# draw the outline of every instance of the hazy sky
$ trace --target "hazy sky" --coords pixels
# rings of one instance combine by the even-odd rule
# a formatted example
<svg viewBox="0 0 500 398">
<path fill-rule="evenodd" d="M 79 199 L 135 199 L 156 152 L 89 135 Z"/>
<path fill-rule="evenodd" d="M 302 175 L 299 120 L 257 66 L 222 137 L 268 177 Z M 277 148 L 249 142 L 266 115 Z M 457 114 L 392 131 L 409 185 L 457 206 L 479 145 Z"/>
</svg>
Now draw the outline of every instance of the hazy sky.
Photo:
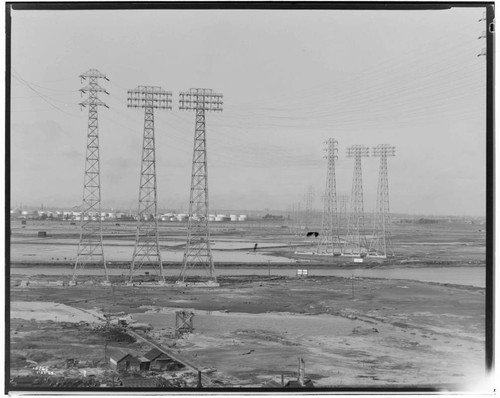
<svg viewBox="0 0 500 398">
<path fill-rule="evenodd" d="M 218 209 L 282 209 L 303 199 L 308 184 L 317 192 L 314 207 L 320 210 L 326 175 L 325 140 L 332 136 L 340 142 L 336 173 L 338 193 L 350 193 L 354 159 L 345 157 L 347 147 L 354 144 L 395 144 L 397 156 L 389 159 L 390 211 L 423 214 L 484 215 L 486 183 L 486 68 L 485 57 L 477 57 L 486 41 L 478 38 L 485 29 L 485 22 L 480 22 L 484 7 L 432 11 L 272 11 L 268 10 L 40 11 L 12 11 L 12 60 L 11 205 L 79 206 L 82 199 L 88 108 L 80 109 L 80 74 L 94 67 L 107 75 L 111 82 L 100 82 L 111 94 L 99 96 L 111 109 L 99 108 L 102 206 L 129 210 L 137 207 L 144 110 L 126 108 L 126 90 L 141 85 L 157 85 L 173 92 L 174 110 L 155 112 L 158 192 L 160 208 L 187 209 L 189 194 L 195 113 L 178 110 L 178 92 L 193 87 L 211 88 L 224 95 L 224 112 L 207 114 L 208 175 L 211 213 Z M 366 211 L 374 210 L 379 158 L 362 159 Z"/>
</svg>

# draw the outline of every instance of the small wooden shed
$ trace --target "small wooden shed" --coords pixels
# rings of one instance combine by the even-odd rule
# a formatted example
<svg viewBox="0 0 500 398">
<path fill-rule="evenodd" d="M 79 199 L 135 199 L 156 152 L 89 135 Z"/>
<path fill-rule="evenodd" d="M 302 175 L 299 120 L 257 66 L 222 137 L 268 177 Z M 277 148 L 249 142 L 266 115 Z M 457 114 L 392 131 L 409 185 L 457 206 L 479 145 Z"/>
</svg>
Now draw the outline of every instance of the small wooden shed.
<svg viewBox="0 0 500 398">
<path fill-rule="evenodd" d="M 134 354 L 126 350 L 119 348 L 108 348 L 108 361 L 111 367 L 112 368 L 118 371 L 142 371 L 149 370 L 150 363 L 149 360 L 144 357 L 134 355 Z"/>
<path fill-rule="evenodd" d="M 184 367 L 184 365 L 175 361 L 162 351 L 156 348 L 153 348 L 143 356 L 150 362 L 149 369 L 154 370 L 160 371 L 167 370 L 167 371 L 179 369 Z"/>
</svg>

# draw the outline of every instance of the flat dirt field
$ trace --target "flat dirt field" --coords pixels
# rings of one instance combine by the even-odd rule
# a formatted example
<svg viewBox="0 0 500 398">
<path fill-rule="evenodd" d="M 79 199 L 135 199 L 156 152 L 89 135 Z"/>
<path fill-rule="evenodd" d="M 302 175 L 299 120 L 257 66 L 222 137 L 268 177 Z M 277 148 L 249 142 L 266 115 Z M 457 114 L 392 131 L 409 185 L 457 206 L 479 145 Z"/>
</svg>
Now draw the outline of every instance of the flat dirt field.
<svg viewBox="0 0 500 398">
<path fill-rule="evenodd" d="M 45 269 L 70 269 L 69 259 L 60 254 L 70 246 L 76 253 L 77 229 L 71 234 L 66 226 L 47 223 L 23 229 L 13 224 L 10 293 L 10 378 L 32 374 L 34 363 L 61 377 L 74 380 L 77 387 L 90 385 L 83 382 L 92 373 L 93 386 L 112 386 L 121 376 L 109 368 L 103 358 L 106 348 L 125 347 L 142 355 L 151 348 L 148 344 L 123 332 L 107 335 L 103 331 L 104 313 L 125 314 L 129 323 L 150 324 L 151 330 L 135 331 L 141 336 L 168 349 L 202 371 L 204 387 L 253 387 L 280 388 L 282 375 L 286 381 L 297 379 L 297 363 L 299 356 L 305 360 L 306 376 L 316 387 L 335 388 L 353 387 L 361 390 L 372 387 L 426 387 L 458 390 L 480 381 L 485 372 L 485 288 L 480 284 L 446 280 L 446 267 L 455 275 L 462 268 L 484 274 L 484 234 L 474 225 L 397 226 L 394 234 L 402 248 L 391 262 L 370 262 L 354 267 L 351 259 L 336 259 L 296 254 L 298 246 L 307 251 L 308 243 L 285 234 L 280 226 L 252 226 L 214 231 L 213 238 L 216 243 L 213 253 L 224 252 L 233 260 L 220 270 L 218 288 L 174 285 L 175 277 L 169 277 L 167 286 L 125 286 L 119 273 L 110 272 L 111 286 L 101 286 L 102 277 L 93 274 L 93 267 L 81 271 L 77 287 L 60 286 L 55 282 L 68 281 L 70 274 L 44 273 Z M 406 279 L 361 277 L 360 267 L 383 271 L 413 267 L 432 275 L 433 267 L 439 267 L 441 274 L 435 281 L 410 277 Z M 175 313 L 178 309 L 194 312 L 194 332 L 174 339 Z M 268 271 L 268 260 L 250 262 L 236 261 L 232 254 L 279 259 L 272 275 L 238 272 L 250 266 Z M 161 374 L 175 386 L 196 387 L 196 374 L 186 369 Z M 295 277 L 295 269 L 305 267 L 349 271 L 354 277 L 312 274 L 306 278 Z M 183 252 L 182 232 L 166 226 L 163 231 L 164 246 Z M 113 236 L 116 246 L 130 250 L 134 238 Z M 68 370 L 65 365 L 67 358 L 80 358 L 80 366 Z M 48 230 L 49 238 L 36 238 L 36 229 Z M 254 242 L 261 244 L 261 253 L 249 254 Z M 121 259 L 107 256 L 112 266 L 120 268 Z M 34 254 L 29 262 L 23 260 L 25 253 Z M 283 276 L 277 269 L 290 270 Z"/>
</svg>

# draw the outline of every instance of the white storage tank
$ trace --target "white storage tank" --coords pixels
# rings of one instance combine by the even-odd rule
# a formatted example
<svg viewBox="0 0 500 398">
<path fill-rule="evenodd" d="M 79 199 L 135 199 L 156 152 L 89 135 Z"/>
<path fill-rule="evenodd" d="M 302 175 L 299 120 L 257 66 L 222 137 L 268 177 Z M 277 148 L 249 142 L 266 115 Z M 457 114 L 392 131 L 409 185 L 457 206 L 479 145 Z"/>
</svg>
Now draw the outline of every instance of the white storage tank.
<svg viewBox="0 0 500 398">
<path fill-rule="evenodd" d="M 232 221 L 236 221 L 238 220 L 238 216 L 233 214 L 230 215 L 230 220 Z"/>
<path fill-rule="evenodd" d="M 240 215 L 238 218 L 239 221 L 247 221 L 247 215 Z"/>
</svg>

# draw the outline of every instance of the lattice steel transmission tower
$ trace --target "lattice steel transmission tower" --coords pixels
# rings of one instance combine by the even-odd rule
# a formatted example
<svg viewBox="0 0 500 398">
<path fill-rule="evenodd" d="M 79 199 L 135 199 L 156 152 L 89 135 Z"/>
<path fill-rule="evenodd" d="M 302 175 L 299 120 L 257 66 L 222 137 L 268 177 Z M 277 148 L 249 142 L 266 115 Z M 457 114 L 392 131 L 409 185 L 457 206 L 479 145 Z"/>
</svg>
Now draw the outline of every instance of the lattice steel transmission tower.
<svg viewBox="0 0 500 398">
<path fill-rule="evenodd" d="M 325 142 L 326 146 L 327 171 L 324 202 L 324 207 L 320 237 L 320 241 L 317 248 L 317 253 L 329 254 L 334 255 L 336 246 L 338 249 L 338 255 L 341 251 L 339 237 L 338 222 L 337 196 L 336 191 L 336 176 L 335 167 L 338 156 L 338 143 L 334 138 L 330 138 Z"/>
<path fill-rule="evenodd" d="M 386 258 L 388 256 L 394 256 L 391 235 L 389 229 L 390 222 L 389 199 L 387 157 L 391 157 L 395 156 L 395 147 L 385 144 L 381 144 L 372 148 L 372 156 L 380 158 L 376 210 L 372 239 L 370 243 L 369 255 Z"/>
<path fill-rule="evenodd" d="M 179 109 L 184 110 L 195 110 L 196 116 L 192 168 L 192 174 L 189 207 L 187 240 L 179 282 L 185 282 L 187 272 L 195 267 L 201 267 L 206 271 L 209 281 L 216 282 L 215 269 L 210 244 L 209 221 L 208 217 L 209 213 L 208 179 L 207 164 L 205 117 L 205 111 L 222 111 L 222 94 L 215 93 L 210 89 L 195 88 L 185 92 L 180 92 Z"/>
<path fill-rule="evenodd" d="M 345 194 L 339 194 L 338 196 L 337 194 L 338 213 L 339 233 L 339 237 L 342 233 L 346 233 L 347 229 L 348 216 L 347 211 L 347 205 L 349 201 L 349 195 Z"/>
<path fill-rule="evenodd" d="M 105 276 L 105 282 L 108 283 L 108 277 L 106 264 L 104 256 L 102 234 L 101 209 L 100 173 L 99 150 L 98 117 L 98 107 L 101 106 L 109 107 L 98 98 L 98 93 L 103 93 L 108 94 L 108 92 L 98 84 L 98 79 L 103 79 L 108 80 L 106 75 L 95 69 L 91 69 L 80 75 L 81 81 L 88 80 L 88 84 L 84 87 L 80 89 L 82 95 L 88 92 L 89 96 L 86 100 L 80 103 L 81 107 L 89 106 L 88 121 L 88 128 L 84 179 L 83 200 L 81 211 L 81 228 L 80 239 L 72 279 L 72 284 L 76 283 L 77 270 L 84 267 L 86 263 L 99 263 L 103 265 Z"/>
<path fill-rule="evenodd" d="M 343 249 L 343 255 L 356 256 L 360 256 L 367 253 L 367 245 L 364 227 L 363 191 L 362 178 L 362 165 L 361 158 L 369 156 L 369 148 L 363 145 L 354 145 L 348 148 L 348 157 L 354 157 L 354 164 L 353 181 L 352 185 L 350 211 L 346 238 Z"/>
<path fill-rule="evenodd" d="M 477 57 L 484 56 L 486 57 L 487 54 L 486 49 L 487 48 L 482 48 L 481 52 L 477 55 Z M 480 39 L 487 39 L 486 31 L 482 31 L 481 35 L 477 38 Z M 486 14 L 486 12 L 483 12 L 483 16 L 478 20 L 478 22 L 487 21 Z"/>
<path fill-rule="evenodd" d="M 165 282 L 159 244 L 157 204 L 157 193 L 155 147 L 154 118 L 154 109 L 172 110 L 172 94 L 157 86 L 139 86 L 132 90 L 128 90 L 127 107 L 132 108 L 145 108 L 145 114 L 140 181 L 139 188 L 138 215 L 135 247 L 129 274 L 129 281 L 132 282 L 134 272 L 146 264 L 152 265 L 159 270 L 160 281 Z"/>
<path fill-rule="evenodd" d="M 297 202 L 295 207 L 296 213 L 296 235 L 299 236 L 301 235 L 303 219 L 304 219 L 302 208 L 302 204 L 301 202 Z"/>
<path fill-rule="evenodd" d="M 306 230 L 310 228 L 313 223 L 313 202 L 315 197 L 314 188 L 310 185 L 309 185 L 306 190 L 304 197 L 305 207 L 305 217 L 304 222 Z"/>
</svg>

